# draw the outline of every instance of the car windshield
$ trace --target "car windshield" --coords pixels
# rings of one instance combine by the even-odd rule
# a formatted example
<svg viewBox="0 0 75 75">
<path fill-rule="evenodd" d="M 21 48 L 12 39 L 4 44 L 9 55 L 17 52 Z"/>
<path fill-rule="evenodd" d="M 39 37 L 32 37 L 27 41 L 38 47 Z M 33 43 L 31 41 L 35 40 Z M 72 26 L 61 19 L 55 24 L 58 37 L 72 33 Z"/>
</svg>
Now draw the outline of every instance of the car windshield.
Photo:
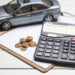
<svg viewBox="0 0 75 75">
<path fill-rule="evenodd" d="M 4 8 L 8 14 L 11 14 L 18 9 L 20 5 L 17 1 L 17 0 L 14 1 L 4 6 Z"/>
<path fill-rule="evenodd" d="M 14 7 L 13 9 L 12 5 L 8 4 L 4 6 L 5 11 L 9 14 L 12 14 L 14 11 Z"/>
<path fill-rule="evenodd" d="M 43 2 L 44 3 L 48 5 L 52 6 L 52 2 L 49 0 L 42 0 Z"/>
</svg>

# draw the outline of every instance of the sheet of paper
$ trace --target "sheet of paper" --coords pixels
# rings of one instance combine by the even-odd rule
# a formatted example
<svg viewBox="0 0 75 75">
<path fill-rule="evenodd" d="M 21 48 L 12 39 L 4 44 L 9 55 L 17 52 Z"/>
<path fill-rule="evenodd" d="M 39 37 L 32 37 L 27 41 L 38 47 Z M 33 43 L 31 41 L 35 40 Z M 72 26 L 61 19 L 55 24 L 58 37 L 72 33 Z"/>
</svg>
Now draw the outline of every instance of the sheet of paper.
<svg viewBox="0 0 75 75">
<path fill-rule="evenodd" d="M 26 38 L 28 36 L 32 36 L 33 37 L 35 42 L 38 43 L 39 37 L 41 32 L 42 24 L 38 25 L 36 25 L 23 27 L 17 28 L 7 33 L 0 37 L 0 44 L 4 45 L 5 46 L 10 49 L 11 49 L 15 52 L 26 58 L 31 61 L 44 68 L 46 68 L 50 66 L 50 63 L 46 63 L 38 62 L 34 60 L 34 53 L 36 49 L 36 47 L 30 48 L 29 47 L 26 51 L 22 51 L 18 48 L 15 48 L 15 44 L 18 43 L 21 38 Z"/>
</svg>

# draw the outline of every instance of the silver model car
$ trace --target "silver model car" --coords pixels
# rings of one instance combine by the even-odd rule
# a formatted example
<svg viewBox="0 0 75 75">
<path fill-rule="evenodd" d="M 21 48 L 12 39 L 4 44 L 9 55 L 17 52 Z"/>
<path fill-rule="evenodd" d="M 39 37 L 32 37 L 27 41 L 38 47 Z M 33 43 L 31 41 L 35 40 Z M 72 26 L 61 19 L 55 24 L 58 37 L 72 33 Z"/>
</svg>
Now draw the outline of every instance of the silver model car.
<svg viewBox="0 0 75 75">
<path fill-rule="evenodd" d="M 49 21 L 57 19 L 57 17 L 61 14 L 60 7 L 60 6 L 57 0 L 17 0 L 13 1 L 9 3 L 6 5 L 0 7 L 0 28 L 4 30 L 10 29 L 12 26 L 19 26 L 20 25 L 33 23 L 45 21 Z"/>
</svg>

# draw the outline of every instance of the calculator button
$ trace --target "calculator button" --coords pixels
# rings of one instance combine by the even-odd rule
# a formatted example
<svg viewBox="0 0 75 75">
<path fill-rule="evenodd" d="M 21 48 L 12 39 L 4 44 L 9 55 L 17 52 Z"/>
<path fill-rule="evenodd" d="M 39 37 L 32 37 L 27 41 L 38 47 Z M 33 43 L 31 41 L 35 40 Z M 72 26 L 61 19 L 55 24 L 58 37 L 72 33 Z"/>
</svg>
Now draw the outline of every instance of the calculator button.
<svg viewBox="0 0 75 75">
<path fill-rule="evenodd" d="M 75 47 L 75 44 L 72 44 L 71 47 Z"/>
<path fill-rule="evenodd" d="M 62 53 L 62 57 L 60 58 L 65 59 L 69 58 L 68 57 L 68 54 L 66 53 Z"/>
<path fill-rule="evenodd" d="M 38 57 L 39 56 L 42 56 L 43 54 L 43 52 L 37 52 Z"/>
<path fill-rule="evenodd" d="M 43 48 L 39 48 L 38 50 L 39 52 L 43 52 L 45 50 Z"/>
<path fill-rule="evenodd" d="M 61 52 L 65 53 L 68 53 L 68 50 L 64 50 Z"/>
<path fill-rule="evenodd" d="M 56 43 L 53 45 L 57 46 L 60 46 L 60 43 Z"/>
<path fill-rule="evenodd" d="M 62 41 L 58 39 L 54 41 L 60 43 Z"/>
<path fill-rule="evenodd" d="M 71 50 L 75 51 L 75 48 L 71 47 Z"/>
<path fill-rule="evenodd" d="M 65 40 L 64 43 L 68 43 L 69 45 L 69 41 Z"/>
<path fill-rule="evenodd" d="M 75 55 L 74 54 L 70 54 L 70 58 L 68 59 L 72 60 L 75 60 Z"/>
<path fill-rule="evenodd" d="M 75 44 L 75 41 L 71 41 L 71 44 Z"/>
<path fill-rule="evenodd" d="M 64 46 L 69 47 L 69 44 L 65 43 L 64 42 Z"/>
<path fill-rule="evenodd" d="M 46 44 L 46 41 L 40 41 L 40 44 Z"/>
<path fill-rule="evenodd" d="M 47 48 L 45 52 L 49 53 L 53 50 L 48 49 Z"/>
<path fill-rule="evenodd" d="M 57 50 L 53 50 L 54 55 L 55 54 L 59 54 L 59 51 Z"/>
<path fill-rule="evenodd" d="M 69 50 L 69 47 L 63 47 L 63 50 Z"/>
<path fill-rule="evenodd" d="M 52 49 L 52 46 L 47 45 L 46 48 L 48 49 Z"/>
<path fill-rule="evenodd" d="M 52 58 L 58 58 L 58 54 L 52 54 Z"/>
<path fill-rule="evenodd" d="M 41 37 L 41 40 L 46 41 L 48 39 L 45 37 Z"/>
<path fill-rule="evenodd" d="M 55 46 L 54 45 L 54 50 L 59 50 L 60 48 L 61 47 Z"/>
<path fill-rule="evenodd" d="M 50 45 L 53 45 L 53 42 L 49 42 L 46 44 Z"/>
<path fill-rule="evenodd" d="M 45 48 L 45 45 L 39 45 L 40 48 Z"/>
<path fill-rule="evenodd" d="M 54 39 L 49 38 L 48 41 L 53 42 L 54 42 Z"/>
<path fill-rule="evenodd" d="M 75 42 L 75 38 L 70 39 Z"/>
<path fill-rule="evenodd" d="M 45 53 L 44 56 L 46 57 L 50 57 L 51 54 L 49 53 Z"/>
<path fill-rule="evenodd" d="M 70 54 L 75 54 L 75 51 L 70 51 Z"/>
</svg>

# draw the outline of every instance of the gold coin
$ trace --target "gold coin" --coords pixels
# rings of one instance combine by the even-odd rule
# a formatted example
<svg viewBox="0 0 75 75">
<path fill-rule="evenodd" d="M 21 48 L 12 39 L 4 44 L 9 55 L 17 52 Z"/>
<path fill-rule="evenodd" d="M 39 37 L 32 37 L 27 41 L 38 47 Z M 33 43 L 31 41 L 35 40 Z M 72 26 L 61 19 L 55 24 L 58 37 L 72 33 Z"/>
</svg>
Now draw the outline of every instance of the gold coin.
<svg viewBox="0 0 75 75">
<path fill-rule="evenodd" d="M 21 51 L 24 51 L 28 49 L 26 48 L 21 47 L 21 49 L 20 47 Z"/>
<path fill-rule="evenodd" d="M 32 36 L 28 36 L 26 39 L 27 42 L 31 42 L 33 39 L 33 37 Z"/>
<path fill-rule="evenodd" d="M 37 45 L 36 42 L 32 41 L 29 43 L 30 48 L 31 47 L 35 47 Z"/>
<path fill-rule="evenodd" d="M 22 43 L 22 47 L 27 48 L 29 47 L 29 44 L 27 42 L 23 42 L 25 43 Z"/>
<path fill-rule="evenodd" d="M 21 46 L 21 44 L 19 43 L 15 45 L 16 48 L 20 48 Z"/>
<path fill-rule="evenodd" d="M 26 39 L 25 38 L 21 38 L 20 41 L 20 43 L 22 43 L 26 41 Z"/>
</svg>

